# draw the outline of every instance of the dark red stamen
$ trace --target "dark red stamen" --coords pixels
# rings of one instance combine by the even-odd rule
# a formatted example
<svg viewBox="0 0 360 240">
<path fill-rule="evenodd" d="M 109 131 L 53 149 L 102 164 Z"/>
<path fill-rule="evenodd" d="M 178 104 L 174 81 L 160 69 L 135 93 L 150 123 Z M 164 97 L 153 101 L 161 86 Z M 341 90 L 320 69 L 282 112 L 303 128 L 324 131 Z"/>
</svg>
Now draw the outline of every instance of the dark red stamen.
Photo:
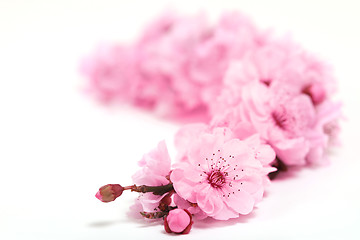
<svg viewBox="0 0 360 240">
<path fill-rule="evenodd" d="M 223 173 L 219 171 L 213 171 L 209 173 L 208 176 L 207 181 L 208 179 L 209 185 L 210 183 L 212 187 L 216 188 L 220 188 L 224 185 L 226 181 L 225 177 Z"/>
</svg>

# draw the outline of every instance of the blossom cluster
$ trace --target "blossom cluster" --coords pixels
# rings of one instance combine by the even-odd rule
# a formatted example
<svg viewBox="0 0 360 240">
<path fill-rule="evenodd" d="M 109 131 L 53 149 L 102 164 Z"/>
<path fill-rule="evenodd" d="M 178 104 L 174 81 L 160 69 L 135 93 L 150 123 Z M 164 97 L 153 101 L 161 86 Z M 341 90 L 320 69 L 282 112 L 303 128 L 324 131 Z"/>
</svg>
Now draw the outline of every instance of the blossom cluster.
<svg viewBox="0 0 360 240">
<path fill-rule="evenodd" d="M 339 122 L 341 115 L 341 104 L 331 99 L 337 89 L 331 68 L 325 63 L 289 39 L 276 37 L 267 30 L 260 30 L 246 17 L 238 13 L 226 13 L 214 24 L 210 24 L 203 14 L 190 17 L 182 17 L 172 13 L 167 13 L 149 25 L 139 40 L 132 44 L 111 44 L 102 46 L 82 63 L 82 71 L 89 77 L 88 91 L 103 101 L 122 101 L 153 110 L 164 115 L 180 117 L 197 113 L 205 119 L 202 123 L 194 123 L 183 126 L 174 137 L 177 154 L 172 163 L 165 142 L 160 142 L 156 149 L 145 155 L 139 163 L 141 169 L 133 175 L 133 185 L 123 187 L 117 183 L 103 186 L 95 196 L 103 202 L 112 202 L 126 190 L 139 192 L 140 215 L 148 219 L 163 218 L 166 233 L 188 234 L 194 221 L 209 217 L 219 220 L 225 220 L 249 214 L 262 199 L 271 179 L 291 166 L 323 165 L 328 163 L 326 154 L 330 146 L 338 144 Z"/>
<path fill-rule="evenodd" d="M 88 91 L 102 101 L 126 101 L 139 106 L 152 109 L 162 115 L 178 116 L 195 112 L 204 112 L 217 95 L 222 87 L 223 77 L 232 59 L 242 59 L 250 49 L 254 49 L 262 45 L 267 34 L 259 32 L 249 19 L 238 13 L 225 13 L 216 24 L 211 25 L 204 14 L 186 17 L 180 16 L 175 13 L 171 12 L 163 15 L 148 26 L 138 40 L 132 44 L 104 44 L 99 47 L 92 56 L 85 59 L 82 65 L 82 71 L 90 79 Z"/>
<path fill-rule="evenodd" d="M 172 164 L 164 141 L 160 142 L 156 149 L 145 155 L 139 162 L 141 169 L 133 175 L 134 185 L 125 187 L 117 184 L 109 184 L 102 187 L 95 196 L 100 200 L 106 202 L 113 201 L 122 194 L 124 190 L 139 192 L 138 202 L 141 206 L 141 215 L 149 219 L 164 218 L 164 227 L 167 232 L 182 233 L 188 233 L 193 222 L 192 218 L 199 220 L 209 217 L 219 220 L 226 220 L 249 214 L 258 202 L 262 200 L 265 189 L 269 183 L 268 174 L 277 169 L 269 165 L 275 158 L 275 153 L 271 147 L 260 140 L 259 134 L 240 141 L 229 128 L 223 128 L 219 127 L 211 128 L 204 124 L 193 124 L 185 127 L 179 131 L 177 147 L 181 153 L 178 157 L 176 162 Z"/>
</svg>

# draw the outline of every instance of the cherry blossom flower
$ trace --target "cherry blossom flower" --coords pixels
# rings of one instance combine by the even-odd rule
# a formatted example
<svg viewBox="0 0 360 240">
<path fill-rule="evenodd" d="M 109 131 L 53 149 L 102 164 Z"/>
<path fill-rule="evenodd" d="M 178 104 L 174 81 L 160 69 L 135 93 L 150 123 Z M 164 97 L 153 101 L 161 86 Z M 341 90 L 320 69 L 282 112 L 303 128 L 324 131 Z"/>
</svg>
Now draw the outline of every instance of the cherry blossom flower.
<svg viewBox="0 0 360 240">
<path fill-rule="evenodd" d="M 262 38 L 262 44 L 247 51 L 245 55 L 241 58 L 233 59 L 224 79 L 224 83 L 221 96 L 217 100 L 210 103 L 211 110 L 214 115 L 218 112 L 225 108 L 227 109 L 238 104 L 241 97 L 239 92 L 245 84 L 253 81 L 257 81 L 269 86 L 272 84 L 283 85 L 291 85 L 295 93 L 299 93 L 307 94 L 311 99 L 314 105 L 318 105 L 331 96 L 335 91 L 335 81 L 333 76 L 331 67 L 324 62 L 307 52 L 300 46 L 288 38 L 277 38 L 270 35 Z"/>
<path fill-rule="evenodd" d="M 242 58 L 246 53 L 262 44 L 266 35 L 259 31 L 249 19 L 243 15 L 235 12 L 224 14 L 216 24 L 211 25 L 202 13 L 192 16 L 181 16 L 170 11 L 149 24 L 140 38 L 135 44 L 127 46 L 118 44 L 101 46 L 93 56 L 85 59 L 82 70 L 89 79 L 89 92 L 105 101 L 125 101 L 151 109 L 162 115 L 176 116 L 199 111 L 205 114 L 208 106 L 219 93 L 222 87 L 224 75 L 230 63 L 234 59 Z"/>
<path fill-rule="evenodd" d="M 287 39 L 279 40 L 269 39 L 263 45 L 249 52 L 244 58 L 233 62 L 225 76 L 223 89 L 216 101 L 212 103 L 213 125 L 229 127 L 236 132 L 239 138 L 259 132 L 261 138 L 273 147 L 279 159 L 287 165 L 303 165 L 307 163 L 326 164 L 325 152 L 330 142 L 326 128 L 330 122 L 337 126 L 336 122 L 340 115 L 339 104 L 331 101 L 330 96 L 335 92 L 334 81 L 331 70 L 328 66 L 305 51 L 299 46 Z M 339 129 L 334 127 L 330 129 Z"/>
<path fill-rule="evenodd" d="M 169 177 L 171 161 L 168 152 L 167 148 L 164 141 L 163 141 L 158 144 L 157 148 L 146 154 L 143 157 L 139 162 L 139 166 L 143 168 L 135 173 L 132 178 L 134 183 L 138 185 L 156 186 L 160 186 L 169 184 Z M 139 198 L 141 204 L 145 212 L 152 212 L 157 211 L 160 203 L 163 198 L 167 196 L 167 192 L 162 195 L 156 195 L 152 193 L 148 192 L 149 193 L 143 193 Z"/>
<path fill-rule="evenodd" d="M 272 146 L 278 156 L 286 165 L 303 165 L 308 162 L 313 163 L 321 163 L 322 158 L 325 162 L 324 154 L 325 150 L 328 145 L 328 137 L 324 129 L 325 123 L 335 119 L 339 114 L 339 106 L 332 104 L 325 110 L 320 110 L 325 108 L 327 101 L 316 107 L 313 104 L 311 99 L 308 95 L 295 93 L 291 87 L 288 88 L 283 85 L 274 84 L 268 87 L 258 82 L 252 82 L 243 86 L 241 93 L 241 99 L 238 105 L 227 111 L 231 112 L 223 116 L 232 116 L 228 120 L 250 125 L 249 130 L 260 134 L 261 138 Z M 216 120 L 217 124 L 221 123 L 221 117 Z M 232 123 L 232 127 L 238 127 L 236 124 Z"/>
<path fill-rule="evenodd" d="M 238 217 L 240 213 L 244 215 L 250 213 L 253 209 L 255 204 L 262 199 L 264 191 L 264 184 L 263 177 L 274 169 L 269 167 L 264 168 L 261 162 L 255 158 L 254 150 L 249 147 L 249 142 L 241 141 L 238 139 L 228 139 L 226 133 L 231 130 L 224 128 L 213 129 L 213 133 L 203 133 L 193 140 L 185 155 L 181 159 L 181 161 L 174 165 L 174 169 L 171 174 L 170 178 L 178 195 L 189 202 L 197 205 L 206 215 L 220 220 L 224 220 Z M 270 153 L 270 157 L 274 157 L 274 153 Z"/>
<path fill-rule="evenodd" d="M 87 91 L 102 101 L 105 102 L 113 101 L 117 99 L 127 100 L 132 99 L 135 94 L 134 92 L 140 82 L 139 75 L 135 68 L 136 58 L 136 53 L 134 48 L 130 46 L 113 44 L 101 44 L 95 51 L 92 56 L 85 58 L 82 63 L 81 68 L 82 73 L 89 79 L 89 83 L 87 87 Z"/>
<path fill-rule="evenodd" d="M 243 86 L 241 105 L 239 103 L 240 118 L 236 121 L 242 121 L 249 122 L 260 136 L 272 146 L 276 152 L 277 156 L 284 162 L 289 165 L 301 165 L 305 164 L 305 159 L 310 147 L 310 143 L 306 136 L 315 124 L 315 110 L 311 102 L 310 98 L 304 95 L 295 95 L 290 91 L 284 87 L 278 88 L 274 85 L 269 88 L 258 82 L 254 82 Z"/>
</svg>

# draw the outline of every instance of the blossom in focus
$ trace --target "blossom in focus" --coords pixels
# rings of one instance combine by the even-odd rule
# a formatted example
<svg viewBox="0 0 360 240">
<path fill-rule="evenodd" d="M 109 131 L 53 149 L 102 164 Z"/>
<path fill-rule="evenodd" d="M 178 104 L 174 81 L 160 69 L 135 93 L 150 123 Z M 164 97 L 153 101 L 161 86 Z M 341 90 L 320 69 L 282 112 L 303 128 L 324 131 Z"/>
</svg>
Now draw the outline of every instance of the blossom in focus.
<svg viewBox="0 0 360 240">
<path fill-rule="evenodd" d="M 175 210 L 171 210 L 164 220 L 164 226 L 165 230 L 167 233 L 188 234 L 190 231 L 193 223 L 192 219 L 192 215 L 186 210 L 180 209 L 173 209 Z"/>
<path fill-rule="evenodd" d="M 169 177 L 171 161 L 168 152 L 166 145 L 164 141 L 163 141 L 158 144 L 157 148 L 146 154 L 143 157 L 139 162 L 139 166 L 142 168 L 132 176 L 133 181 L 136 185 L 159 186 L 165 185 L 169 184 Z M 167 193 L 160 195 L 155 195 L 152 193 L 144 193 L 138 198 L 143 207 L 143 211 L 148 212 L 152 212 L 157 211 L 160 203 L 163 198 L 166 197 Z"/>
<path fill-rule="evenodd" d="M 121 185 L 117 184 L 108 184 L 106 185 L 101 187 L 95 196 L 96 198 L 103 202 L 109 202 L 114 201 L 117 197 L 121 196 L 124 190 L 124 189 Z"/>
<path fill-rule="evenodd" d="M 262 163 L 255 157 L 254 152 L 249 145 L 250 142 L 241 141 L 238 139 L 228 138 L 231 134 L 231 130 L 226 128 L 217 128 L 209 132 L 203 132 L 191 141 L 190 145 L 184 153 L 179 162 L 175 164 L 170 177 L 176 192 L 181 198 L 198 207 L 204 213 L 208 216 L 216 219 L 223 220 L 238 217 L 240 213 L 244 215 L 250 213 L 253 209 L 255 204 L 262 199 L 264 191 L 264 177 L 274 169 L 270 167 L 263 167 Z M 270 157 L 274 157 L 274 153 L 270 153 Z"/>
</svg>

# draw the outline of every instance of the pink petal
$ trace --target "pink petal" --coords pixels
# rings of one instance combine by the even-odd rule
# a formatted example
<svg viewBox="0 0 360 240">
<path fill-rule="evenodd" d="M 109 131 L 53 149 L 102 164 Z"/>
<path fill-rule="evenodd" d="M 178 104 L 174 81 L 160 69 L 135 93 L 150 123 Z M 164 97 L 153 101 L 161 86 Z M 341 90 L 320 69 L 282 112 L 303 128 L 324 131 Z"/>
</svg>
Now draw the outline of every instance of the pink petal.
<svg viewBox="0 0 360 240">
<path fill-rule="evenodd" d="M 298 138 L 294 139 L 290 139 L 279 142 L 272 144 L 275 150 L 277 155 L 285 164 L 290 165 L 303 165 L 307 162 L 305 162 L 305 157 L 307 154 L 309 150 L 309 143 L 303 138 Z"/>
<path fill-rule="evenodd" d="M 231 194 L 230 197 L 226 197 L 225 200 L 226 204 L 235 211 L 241 214 L 245 215 L 250 213 L 253 209 L 255 202 L 254 198 L 248 193 L 244 191 L 235 191 L 234 194 Z"/>
<path fill-rule="evenodd" d="M 184 171 L 180 169 L 174 169 L 171 174 L 170 177 L 170 178 L 173 183 L 174 188 L 177 193 L 183 198 L 191 202 L 196 202 L 196 200 L 195 195 L 194 195 L 192 190 L 193 190 L 195 183 L 189 180 L 184 177 Z"/>
<path fill-rule="evenodd" d="M 202 189 L 202 191 L 197 192 L 196 199 L 196 201 L 200 209 L 203 211 L 208 215 L 213 217 L 217 215 L 223 208 L 224 204 L 217 191 L 216 191 L 211 187 L 208 184 L 206 187 Z"/>
</svg>

